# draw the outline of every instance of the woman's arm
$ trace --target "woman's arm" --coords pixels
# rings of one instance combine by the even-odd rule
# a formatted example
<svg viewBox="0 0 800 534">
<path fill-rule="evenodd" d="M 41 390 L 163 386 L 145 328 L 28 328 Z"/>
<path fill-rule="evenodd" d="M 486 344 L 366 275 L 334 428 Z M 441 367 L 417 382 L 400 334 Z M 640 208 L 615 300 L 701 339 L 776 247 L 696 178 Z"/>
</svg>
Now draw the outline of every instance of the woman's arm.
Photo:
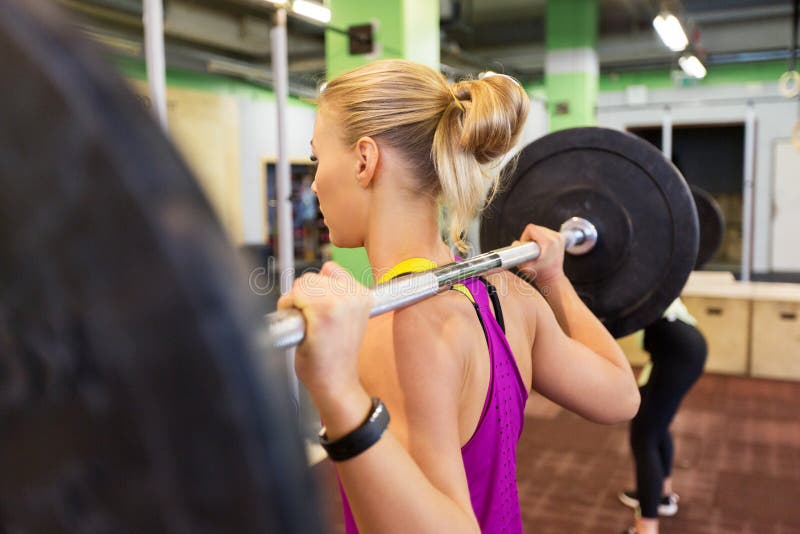
<svg viewBox="0 0 800 534">
<path fill-rule="evenodd" d="M 560 233 L 530 224 L 521 236 L 521 241 L 536 241 L 541 249 L 540 260 L 521 268 L 537 286 L 544 297 L 536 294 L 533 299 L 536 323 L 532 356 L 534 386 L 538 391 L 575 412 L 594 421 L 606 423 L 614 423 L 632 418 L 638 409 L 639 395 L 630 365 L 620 347 L 601 323 L 584 304 L 563 272 L 564 240 Z"/>
<path fill-rule="evenodd" d="M 568 337 L 561 328 L 551 308 L 543 297 L 536 295 L 535 300 L 535 333 L 532 351 L 533 387 L 539 393 L 570 410 L 592 421 L 605 424 L 612 424 L 632 419 L 638 410 L 640 400 L 639 393 L 632 370 L 621 350 L 599 352 L 590 348 L 590 344 L 603 335 L 587 325 L 582 324 L 573 330 L 573 337 Z M 581 319 L 582 313 L 575 302 L 569 304 L 579 309 L 569 309 L 563 312 L 572 323 L 594 323 L 603 328 L 595 317 Z M 605 336 L 612 337 L 606 331 Z"/>
<path fill-rule="evenodd" d="M 363 348 L 366 352 L 394 351 L 395 371 L 399 387 L 395 393 L 380 392 L 392 418 L 389 429 L 377 443 L 356 457 L 335 464 L 360 532 L 480 532 L 473 512 L 460 451 L 458 420 L 460 389 L 463 382 L 463 366 L 453 355 L 453 348 L 443 341 L 441 321 L 431 320 L 424 303 L 395 313 L 389 335 Z M 306 385 L 323 420 L 330 440 L 346 435 L 362 423 L 370 407 L 370 396 L 357 377 L 357 354 L 367 319 L 369 304 L 358 287 L 356 296 L 335 288 L 337 279 L 353 287 L 354 281 L 336 265 L 326 264 L 321 275 L 313 275 L 281 300 L 280 307 L 295 305 L 303 311 L 307 321 L 307 341 L 298 347 L 296 365 L 299 377 Z"/>
</svg>

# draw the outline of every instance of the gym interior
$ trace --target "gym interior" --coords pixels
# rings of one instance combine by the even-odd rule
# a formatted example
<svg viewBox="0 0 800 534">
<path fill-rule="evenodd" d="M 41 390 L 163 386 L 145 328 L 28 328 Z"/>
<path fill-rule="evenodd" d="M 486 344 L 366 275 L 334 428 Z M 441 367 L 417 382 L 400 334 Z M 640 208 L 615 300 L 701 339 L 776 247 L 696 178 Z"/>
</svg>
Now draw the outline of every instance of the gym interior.
<svg viewBox="0 0 800 534">
<path fill-rule="evenodd" d="M 798 1 L 782 0 L 11 0 L 0 12 L 0 58 L 4 92 L 0 164 L 6 199 L 0 206 L 3 247 L 0 310 L 0 534 L 74 532 L 352 532 L 346 525 L 336 465 L 319 442 L 321 415 L 293 368 L 295 341 L 277 349 L 263 320 L 296 279 L 334 260 L 367 287 L 377 282 L 364 249 L 335 246 L 313 187 L 317 166 L 310 142 L 327 82 L 352 69 L 387 59 L 404 59 L 433 68 L 449 83 L 509 76 L 528 95 L 528 115 L 502 165 L 514 179 L 464 231 L 471 257 L 511 244 L 528 222 L 553 228 L 574 214 L 595 223 L 597 249 L 565 259 L 565 271 L 586 303 L 612 333 L 637 376 L 658 367 L 643 333 L 656 320 L 689 321 L 707 343 L 702 371 L 680 395 L 667 421 L 672 451 L 660 517 L 641 523 L 632 422 L 593 423 L 537 392 L 535 372 L 515 455 L 521 528 L 528 533 L 800 533 L 800 127 L 800 76 L 797 64 Z M 588 205 L 553 192 L 571 182 L 616 206 L 664 196 L 665 207 L 626 210 L 619 225 L 596 214 L 563 211 Z M 577 265 L 602 250 L 609 265 Z M 620 178 L 635 172 L 651 183 L 634 185 Z M 213 302 L 215 312 L 202 319 L 195 311 Z M 193 176 L 175 186 L 168 176 Z M 80 148 L 89 138 L 103 149 Z M 664 185 L 667 173 L 681 183 Z M 589 240 L 582 226 L 577 241 Z"/>
</svg>

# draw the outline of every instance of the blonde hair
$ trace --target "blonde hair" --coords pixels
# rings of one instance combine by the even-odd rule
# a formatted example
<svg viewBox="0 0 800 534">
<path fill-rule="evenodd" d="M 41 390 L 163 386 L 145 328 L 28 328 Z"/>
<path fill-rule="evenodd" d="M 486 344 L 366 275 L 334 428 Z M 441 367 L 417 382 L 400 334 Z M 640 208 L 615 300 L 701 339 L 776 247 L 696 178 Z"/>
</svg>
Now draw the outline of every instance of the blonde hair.
<svg viewBox="0 0 800 534">
<path fill-rule="evenodd" d="M 346 144 L 353 145 L 363 136 L 376 137 L 405 155 L 420 180 L 419 190 L 437 196 L 449 216 L 449 237 L 458 250 L 465 251 L 468 246 L 463 236 L 470 222 L 480 210 L 486 197 L 488 180 L 493 192 L 498 182 L 500 169 L 494 164 L 514 146 L 527 116 L 530 100 L 520 85 L 510 77 L 501 75 L 487 76 L 479 80 L 466 80 L 450 85 L 440 73 L 426 66 L 405 60 L 381 60 L 349 71 L 330 81 L 319 96 L 319 105 L 328 107 L 335 113 L 343 129 Z"/>
</svg>

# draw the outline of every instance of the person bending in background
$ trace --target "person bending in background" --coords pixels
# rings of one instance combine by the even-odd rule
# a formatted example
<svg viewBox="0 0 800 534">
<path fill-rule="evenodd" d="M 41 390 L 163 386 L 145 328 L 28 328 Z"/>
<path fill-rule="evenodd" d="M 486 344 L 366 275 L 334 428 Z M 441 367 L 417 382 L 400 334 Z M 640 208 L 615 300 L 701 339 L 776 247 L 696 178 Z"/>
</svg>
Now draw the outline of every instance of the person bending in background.
<svg viewBox="0 0 800 534">
<path fill-rule="evenodd" d="M 326 427 L 320 441 L 334 461 L 343 492 L 347 532 L 522 532 L 522 523 L 516 480 L 516 448 L 522 429 L 525 402 L 532 387 L 559 404 L 591 420 L 607 424 L 631 419 L 639 406 L 639 394 L 631 368 L 617 343 L 581 300 L 563 273 L 564 238 L 557 232 L 529 224 L 520 240 L 535 240 L 543 250 L 537 262 L 522 267 L 547 297 L 508 271 L 466 281 L 456 289 L 368 321 L 370 293 L 335 263 L 325 263 L 320 274 L 307 274 L 279 301 L 279 308 L 298 307 L 307 321 L 307 336 L 296 352 L 295 371 L 307 388 Z M 321 94 L 311 147 L 318 165 L 313 186 L 334 246 L 365 247 L 375 279 L 379 281 L 454 261 L 449 245 L 442 240 L 438 220 L 442 203 L 448 209 L 451 241 L 464 251 L 463 233 L 486 199 L 486 189 L 497 180 L 498 162 L 515 144 L 527 114 L 530 98 L 518 83 L 506 75 L 495 75 L 449 84 L 438 71 L 404 60 L 381 60 L 331 79 Z"/>
<path fill-rule="evenodd" d="M 619 498 L 623 504 L 637 510 L 634 527 L 627 529 L 625 534 L 658 534 L 658 516 L 674 516 L 678 509 L 678 496 L 673 490 L 671 475 L 674 455 L 673 442 L 669 427 L 683 398 L 701 375 L 707 355 L 706 341 L 701 333 L 695 327 L 696 321 L 688 312 L 679 298 L 668 309 L 662 318 L 644 329 L 644 349 L 651 355 L 651 360 L 642 371 L 639 381 L 641 397 L 641 406 L 630 426 L 630 443 L 635 463 L 636 490 L 627 490 L 620 493 Z"/>
</svg>

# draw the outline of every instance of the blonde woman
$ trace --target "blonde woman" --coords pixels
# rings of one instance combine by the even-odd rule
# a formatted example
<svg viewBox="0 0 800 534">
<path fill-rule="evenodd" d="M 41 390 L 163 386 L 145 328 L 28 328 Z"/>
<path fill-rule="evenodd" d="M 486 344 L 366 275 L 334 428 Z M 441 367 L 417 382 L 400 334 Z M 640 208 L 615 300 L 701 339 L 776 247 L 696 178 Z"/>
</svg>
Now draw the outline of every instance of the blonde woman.
<svg viewBox="0 0 800 534">
<path fill-rule="evenodd" d="M 520 239 L 537 241 L 543 249 L 541 259 L 525 267 L 543 294 L 509 272 L 467 281 L 455 290 L 368 321 L 368 291 L 337 265 L 328 262 L 320 274 L 303 276 L 278 305 L 303 310 L 308 326 L 306 341 L 297 349 L 296 372 L 310 392 L 326 427 L 321 439 L 335 463 L 343 491 L 347 532 L 522 532 L 522 523 L 516 484 L 515 448 L 522 429 L 524 405 L 530 388 L 590 420 L 611 424 L 634 417 L 640 399 L 631 368 L 614 340 L 581 301 L 563 273 L 563 241 L 558 233 L 530 224 Z M 530 105 L 527 94 L 511 77 L 499 75 L 449 85 L 437 71 L 408 61 L 386 60 L 361 67 L 331 80 L 321 95 L 311 146 L 318 165 L 314 186 L 333 244 L 342 247 L 365 246 L 374 275 L 379 281 L 455 260 L 438 227 L 439 206 L 448 208 L 451 241 L 463 250 L 462 234 L 482 206 L 488 184 L 497 180 L 490 166 L 513 148 Z"/>
</svg>

